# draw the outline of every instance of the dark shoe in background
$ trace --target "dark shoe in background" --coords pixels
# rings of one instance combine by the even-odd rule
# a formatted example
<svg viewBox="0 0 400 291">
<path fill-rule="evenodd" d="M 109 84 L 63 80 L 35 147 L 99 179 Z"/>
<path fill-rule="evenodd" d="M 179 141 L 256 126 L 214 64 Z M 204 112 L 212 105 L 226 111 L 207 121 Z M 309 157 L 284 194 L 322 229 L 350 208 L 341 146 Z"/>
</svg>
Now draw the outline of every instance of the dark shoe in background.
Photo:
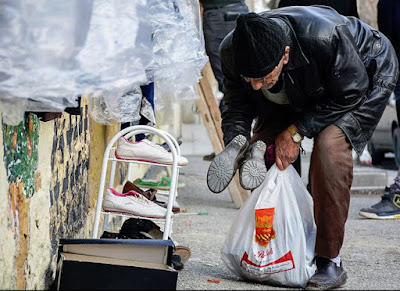
<svg viewBox="0 0 400 291">
<path fill-rule="evenodd" d="M 133 218 L 128 218 L 123 224 L 119 232 L 119 233 L 104 231 L 100 238 L 105 239 L 162 239 L 163 235 L 162 231 L 161 231 L 159 226 L 154 223 L 153 221 L 145 219 Z"/>
<path fill-rule="evenodd" d="M 359 215 L 366 218 L 383 220 L 386 219 L 400 219 L 400 191 L 394 191 L 387 187 L 385 189 L 386 193 L 382 196 L 382 200 L 379 203 L 375 204 L 368 208 L 362 208 L 359 213 Z"/>
<path fill-rule="evenodd" d="M 305 288 L 305 289 L 310 290 L 324 290 L 333 289 L 341 287 L 345 285 L 347 280 L 347 274 L 344 270 L 341 262 L 340 268 L 335 263 L 330 260 L 326 258 L 316 256 L 317 271 L 311 278 Z"/>
<path fill-rule="evenodd" d="M 162 231 L 161 231 L 159 226 L 152 221 L 147 219 L 129 218 L 123 224 L 120 230 L 119 234 L 119 238 L 130 239 L 162 239 L 163 235 Z"/>
<path fill-rule="evenodd" d="M 248 150 L 239 169 L 240 183 L 243 188 L 248 190 L 252 190 L 256 188 L 262 184 L 266 176 L 267 170 L 264 157 L 266 149 L 266 145 L 262 140 L 257 140 L 256 142 L 250 145 Z"/>
<path fill-rule="evenodd" d="M 208 155 L 203 156 L 203 160 L 206 161 L 213 161 L 213 159 L 214 159 L 216 155 L 215 156 L 215 152 L 212 153 Z"/>
<path fill-rule="evenodd" d="M 235 174 L 237 169 L 239 166 L 249 145 L 249 143 L 245 136 L 241 135 L 237 135 L 231 142 L 229 142 L 222 152 L 217 155 L 211 163 L 208 170 L 207 175 L 207 183 L 208 187 L 212 192 L 217 193 L 221 192 L 228 186 Z"/>
</svg>

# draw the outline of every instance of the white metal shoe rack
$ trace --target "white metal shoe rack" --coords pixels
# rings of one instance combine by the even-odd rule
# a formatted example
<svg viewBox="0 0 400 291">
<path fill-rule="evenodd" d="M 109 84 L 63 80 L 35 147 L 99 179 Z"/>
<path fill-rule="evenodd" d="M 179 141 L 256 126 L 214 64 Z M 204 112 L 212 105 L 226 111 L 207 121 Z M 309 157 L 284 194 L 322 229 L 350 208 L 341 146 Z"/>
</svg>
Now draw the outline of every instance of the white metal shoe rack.
<svg viewBox="0 0 400 291">
<path fill-rule="evenodd" d="M 106 227 L 110 213 L 112 215 L 143 218 L 138 216 L 112 212 L 106 212 L 102 210 L 105 187 L 107 169 L 110 161 L 111 163 L 111 167 L 109 181 L 109 187 L 113 187 L 114 183 L 116 166 L 117 162 L 136 163 L 168 167 L 172 167 L 171 179 L 166 216 L 165 219 L 162 218 L 158 219 L 151 218 L 151 220 L 164 220 L 164 225 L 163 240 L 167 240 L 171 233 L 172 225 L 172 218 L 173 214 L 172 209 L 177 193 L 177 183 L 179 171 L 178 158 L 180 155 L 180 148 L 178 143 L 174 137 L 166 131 L 143 125 L 135 125 L 122 130 L 115 135 L 108 144 L 104 153 L 103 162 L 98 195 L 92 236 L 95 240 L 98 236 L 98 231 L 101 214 L 105 215 L 103 226 L 103 232 Z M 173 164 L 169 166 L 164 164 L 160 164 L 148 162 L 137 161 L 117 159 L 114 154 L 115 149 L 114 144 L 119 138 L 123 136 L 127 139 L 141 133 L 151 133 L 160 136 L 168 145 L 173 156 Z M 130 171 L 128 171 L 128 177 L 130 177 Z"/>
</svg>

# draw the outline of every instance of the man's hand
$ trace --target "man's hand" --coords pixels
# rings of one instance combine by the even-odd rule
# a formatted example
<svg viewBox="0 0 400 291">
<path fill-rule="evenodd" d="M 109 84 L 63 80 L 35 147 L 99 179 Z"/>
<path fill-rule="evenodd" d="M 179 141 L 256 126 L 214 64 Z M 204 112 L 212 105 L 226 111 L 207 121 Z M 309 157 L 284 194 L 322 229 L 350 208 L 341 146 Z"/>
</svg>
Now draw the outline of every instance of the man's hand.
<svg viewBox="0 0 400 291">
<path fill-rule="evenodd" d="M 300 146 L 302 144 L 294 142 L 288 130 L 286 129 L 276 137 L 275 144 L 275 156 L 276 154 L 275 160 L 277 167 L 281 170 L 285 169 L 296 160 L 299 154 Z"/>
</svg>

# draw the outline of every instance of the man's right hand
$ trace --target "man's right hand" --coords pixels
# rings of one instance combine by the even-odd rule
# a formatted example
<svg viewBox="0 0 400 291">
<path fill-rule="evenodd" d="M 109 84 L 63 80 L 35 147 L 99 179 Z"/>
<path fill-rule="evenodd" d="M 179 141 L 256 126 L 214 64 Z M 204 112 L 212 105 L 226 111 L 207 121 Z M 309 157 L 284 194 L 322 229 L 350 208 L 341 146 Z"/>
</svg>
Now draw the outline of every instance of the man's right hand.
<svg viewBox="0 0 400 291">
<path fill-rule="evenodd" d="M 293 141 L 292 137 L 288 130 L 286 129 L 276 137 L 275 144 L 275 161 L 277 166 L 280 170 L 284 170 L 298 158 L 301 143 L 297 143 Z"/>
</svg>

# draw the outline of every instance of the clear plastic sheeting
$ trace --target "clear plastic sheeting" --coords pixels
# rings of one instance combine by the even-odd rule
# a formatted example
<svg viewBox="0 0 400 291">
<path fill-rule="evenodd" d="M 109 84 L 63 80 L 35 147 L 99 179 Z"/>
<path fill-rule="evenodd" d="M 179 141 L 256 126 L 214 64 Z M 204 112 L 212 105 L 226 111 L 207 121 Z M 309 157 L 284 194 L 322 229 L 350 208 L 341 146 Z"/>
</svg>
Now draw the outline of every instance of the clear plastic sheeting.
<svg viewBox="0 0 400 291">
<path fill-rule="evenodd" d="M 133 1 L 129 0 L 118 0 L 110 1 L 94 0 L 93 14 L 86 45 L 77 57 L 82 65 L 82 73 L 78 80 L 81 91 L 89 96 L 90 108 L 89 113 L 93 119 L 99 123 L 108 124 L 111 119 L 120 122 L 131 122 L 139 120 L 140 102 L 136 97 L 140 95 L 131 95 L 132 88 L 147 83 L 146 69 L 153 61 L 153 56 L 151 40 L 151 27 L 147 19 L 148 15 L 147 0 L 141 0 Z"/>
<path fill-rule="evenodd" d="M 22 121 L 24 112 L 29 111 L 61 112 L 67 107 L 77 107 L 76 96 L 85 95 L 89 97 L 89 113 L 99 123 L 109 124 L 110 119 L 120 122 L 132 122 L 140 119 L 140 94 L 132 94 L 134 88 L 154 82 L 160 93 L 155 95 L 156 107 L 171 107 L 172 103 L 197 98 L 193 87 L 201 77 L 201 71 L 208 59 L 205 52 L 198 0 L 71 0 L 67 1 L 55 0 L 4 0 L 0 6 L 0 110 L 6 123 L 14 125 Z"/>
<path fill-rule="evenodd" d="M 127 89 L 134 84 L 142 84 L 147 82 L 147 78 L 145 72 L 145 68 L 150 65 L 152 61 L 150 25 L 146 22 L 147 11 L 146 0 L 140 0 L 133 1 L 129 0 L 114 0 L 112 1 L 94 0 L 92 19 L 85 46 L 79 54 L 78 59 L 81 64 L 82 73 L 79 77 L 78 82 L 83 94 L 105 89 L 109 91 L 116 90 Z"/>
<path fill-rule="evenodd" d="M 115 95 L 115 90 L 111 91 L 103 91 L 98 94 L 93 94 L 89 100 L 89 110 L 91 117 L 100 123 L 110 125 L 110 121 L 115 120 L 121 122 L 134 122 L 140 120 L 140 113 L 142 98 L 142 92 L 139 86 L 138 86 L 124 94 L 121 91 L 119 95 Z"/>
<path fill-rule="evenodd" d="M 8 122 L 15 125 L 22 121 L 23 113 L 27 108 L 14 108 L 15 112 L 6 111 L 5 102 L 19 106 L 30 105 L 35 109 L 34 103 L 27 100 L 38 100 L 41 109 L 49 111 L 57 111 L 62 110 L 67 106 L 76 106 L 76 88 L 74 80 L 79 66 L 75 59 L 76 53 L 84 45 L 91 15 L 92 0 L 59 1 L 43 0 L 28 1 L 6 0 L 0 6 L 0 90 L 1 110 Z"/>
<path fill-rule="evenodd" d="M 147 20 L 147 0 L 115 0 L 111 1 L 93 0 L 80 0 L 62 1 L 46 0 L 26 1 L 10 0 L 3 2 L 0 8 L 0 97 L 1 111 L 9 124 L 17 124 L 22 120 L 24 111 L 62 111 L 67 107 L 77 107 L 76 96 L 83 94 L 98 96 L 100 91 L 106 94 L 102 97 L 111 108 L 117 108 L 119 103 L 111 104 L 120 92 L 128 92 L 133 85 L 148 82 L 144 69 L 152 63 L 151 36 L 151 28 Z M 6 102 L 20 107 L 12 113 L 6 111 Z M 115 112 L 114 117 L 124 119 L 126 114 Z"/>
<path fill-rule="evenodd" d="M 151 77 L 157 87 L 160 95 L 154 96 L 159 103 L 170 104 L 170 100 L 165 100 L 164 96 L 169 96 L 177 101 L 198 98 L 195 94 L 187 94 L 187 92 L 195 92 L 190 88 L 201 79 L 201 71 L 208 59 L 204 47 L 204 39 L 200 21 L 200 11 L 198 1 L 194 0 L 176 0 L 172 1 L 156 0 L 148 0 L 150 21 L 152 25 L 153 37 L 154 64 L 149 69 Z"/>
</svg>

